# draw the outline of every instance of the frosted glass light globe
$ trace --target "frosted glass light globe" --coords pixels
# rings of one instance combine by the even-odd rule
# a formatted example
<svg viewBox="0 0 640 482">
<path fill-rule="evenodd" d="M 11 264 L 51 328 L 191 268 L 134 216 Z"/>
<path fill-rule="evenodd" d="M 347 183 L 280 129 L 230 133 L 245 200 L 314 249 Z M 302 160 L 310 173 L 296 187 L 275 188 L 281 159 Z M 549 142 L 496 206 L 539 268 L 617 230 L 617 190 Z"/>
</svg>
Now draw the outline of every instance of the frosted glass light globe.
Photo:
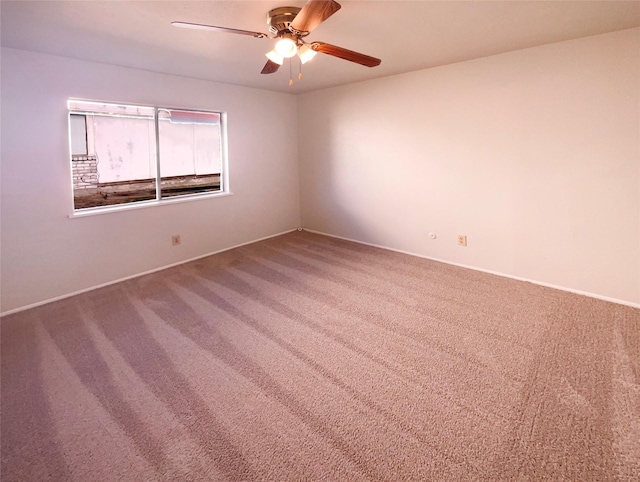
<svg viewBox="0 0 640 482">
<path fill-rule="evenodd" d="M 297 46 L 295 42 L 289 38 L 282 38 L 276 43 L 275 47 L 275 51 L 283 57 L 288 58 L 293 57 L 297 52 Z"/>
</svg>

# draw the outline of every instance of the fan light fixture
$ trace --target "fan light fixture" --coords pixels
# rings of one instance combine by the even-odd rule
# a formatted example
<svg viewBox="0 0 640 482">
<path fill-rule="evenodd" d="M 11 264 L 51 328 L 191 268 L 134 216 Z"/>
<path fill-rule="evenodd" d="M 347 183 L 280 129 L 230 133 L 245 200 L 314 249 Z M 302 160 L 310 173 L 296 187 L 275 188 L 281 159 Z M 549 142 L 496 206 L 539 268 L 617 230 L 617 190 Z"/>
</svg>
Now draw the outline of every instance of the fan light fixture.
<svg viewBox="0 0 640 482">
<path fill-rule="evenodd" d="M 277 42 L 275 46 L 275 50 L 278 54 L 284 58 L 290 58 L 294 56 L 297 52 L 297 46 L 295 41 L 287 37 L 283 37 Z"/>
<path fill-rule="evenodd" d="M 312 59 L 318 53 L 312 49 L 312 48 L 305 44 L 302 44 L 298 49 L 298 55 L 302 64 L 304 64 Z"/>
<path fill-rule="evenodd" d="M 306 44 L 301 44 L 299 47 L 294 44 L 292 50 L 288 44 L 294 42 L 289 39 L 281 39 L 276 45 L 275 49 L 265 54 L 268 59 L 279 65 L 283 65 L 284 59 L 293 57 L 297 53 L 302 64 L 304 64 L 311 60 L 318 53 Z M 278 45 L 285 40 L 286 55 L 282 53 L 283 48 L 279 49 Z"/>
<path fill-rule="evenodd" d="M 273 62 L 274 62 L 279 65 L 283 65 L 284 57 L 279 54 L 276 50 L 273 50 L 265 54 L 267 58 Z"/>
</svg>

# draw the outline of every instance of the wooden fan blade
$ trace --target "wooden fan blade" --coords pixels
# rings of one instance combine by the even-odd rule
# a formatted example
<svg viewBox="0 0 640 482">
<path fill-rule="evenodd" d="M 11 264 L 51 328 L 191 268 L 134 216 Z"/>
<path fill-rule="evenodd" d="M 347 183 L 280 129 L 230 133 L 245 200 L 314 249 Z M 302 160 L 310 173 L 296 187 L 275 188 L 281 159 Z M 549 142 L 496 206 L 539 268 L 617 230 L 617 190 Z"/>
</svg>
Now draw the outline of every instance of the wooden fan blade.
<svg viewBox="0 0 640 482">
<path fill-rule="evenodd" d="M 269 36 L 264 33 L 231 28 L 214 26 L 208 25 L 198 24 L 186 22 L 179 22 L 175 21 L 170 24 L 177 27 L 185 28 L 198 29 L 205 30 L 238 34 L 252 36 L 256 38 L 266 38 Z"/>
<path fill-rule="evenodd" d="M 311 31 L 327 19 L 341 8 L 341 5 L 332 0 L 309 0 L 309 1 L 296 16 L 290 26 L 291 31 L 307 32 Z"/>
<path fill-rule="evenodd" d="M 280 65 L 270 60 L 268 60 L 261 72 L 261 74 L 269 74 L 274 73 L 279 69 Z"/>
<path fill-rule="evenodd" d="M 353 62 L 369 67 L 373 67 L 378 66 L 381 62 L 381 60 L 370 56 L 346 49 L 322 42 L 312 42 L 310 45 L 313 50 L 319 52 Z"/>
</svg>

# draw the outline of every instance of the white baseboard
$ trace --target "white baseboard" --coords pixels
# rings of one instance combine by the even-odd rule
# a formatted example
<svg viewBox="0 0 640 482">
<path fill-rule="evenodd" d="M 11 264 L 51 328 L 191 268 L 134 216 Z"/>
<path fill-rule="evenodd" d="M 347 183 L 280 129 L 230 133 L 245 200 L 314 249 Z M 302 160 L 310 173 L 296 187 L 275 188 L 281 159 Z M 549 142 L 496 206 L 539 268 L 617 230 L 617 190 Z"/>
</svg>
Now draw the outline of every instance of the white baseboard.
<svg viewBox="0 0 640 482">
<path fill-rule="evenodd" d="M 243 246 L 286 234 L 301 229 L 296 228 L 250 241 L 212 252 L 188 259 L 129 276 L 121 278 L 98 285 L 93 286 L 80 290 L 41 301 L 0 313 L 0 317 L 23 311 L 49 303 L 108 286 L 124 281 L 167 269 L 203 258 L 227 251 Z"/>
<path fill-rule="evenodd" d="M 602 300 L 636 308 L 640 308 L 640 304 L 587 292 L 543 282 L 494 271 L 444 260 L 389 247 L 365 242 L 354 239 L 348 238 L 310 229 L 304 228 L 305 231 L 347 241 L 391 251 L 443 263 L 450 265 L 487 273 L 515 280 L 529 282 L 538 285 Z"/>
</svg>

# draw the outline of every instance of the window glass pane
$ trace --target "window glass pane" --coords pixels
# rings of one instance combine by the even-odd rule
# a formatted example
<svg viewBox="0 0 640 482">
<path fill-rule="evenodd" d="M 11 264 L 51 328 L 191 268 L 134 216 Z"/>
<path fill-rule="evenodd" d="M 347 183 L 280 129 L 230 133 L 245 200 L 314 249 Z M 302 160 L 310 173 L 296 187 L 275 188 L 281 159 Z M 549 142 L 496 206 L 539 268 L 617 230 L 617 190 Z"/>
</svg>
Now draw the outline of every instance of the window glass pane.
<svg viewBox="0 0 640 482">
<path fill-rule="evenodd" d="M 220 113 L 201 112 L 171 109 L 160 109 L 158 115 L 161 192 L 162 198 L 206 192 L 213 192 L 222 190 L 221 182 L 222 164 Z"/>
<path fill-rule="evenodd" d="M 156 199 L 156 153 L 154 109 L 146 107 L 74 101 L 69 101 L 70 118 L 78 117 L 82 113 L 86 119 L 86 134 L 87 156 L 72 156 L 72 169 L 74 186 L 74 207 L 78 209 Z"/>
<path fill-rule="evenodd" d="M 71 155 L 88 155 L 87 148 L 86 123 L 86 119 L 84 115 L 72 114 L 70 117 L 70 127 L 71 149 Z"/>
</svg>

